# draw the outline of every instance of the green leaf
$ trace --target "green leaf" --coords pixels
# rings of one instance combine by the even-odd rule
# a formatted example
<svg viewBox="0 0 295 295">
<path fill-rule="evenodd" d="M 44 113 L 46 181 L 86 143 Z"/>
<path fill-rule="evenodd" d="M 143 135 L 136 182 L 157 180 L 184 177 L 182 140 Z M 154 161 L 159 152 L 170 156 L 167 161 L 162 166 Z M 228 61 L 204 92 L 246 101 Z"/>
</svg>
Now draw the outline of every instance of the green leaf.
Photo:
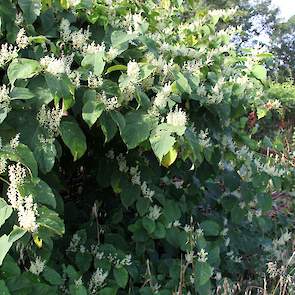
<svg viewBox="0 0 295 295">
<path fill-rule="evenodd" d="M 116 295 L 117 293 L 117 288 L 106 287 L 99 291 L 99 295 Z"/>
<path fill-rule="evenodd" d="M 149 234 L 153 233 L 156 227 L 155 222 L 155 221 L 147 217 L 144 217 L 142 220 L 143 227 L 144 227 Z"/>
<path fill-rule="evenodd" d="M 61 285 L 63 282 L 63 280 L 59 273 L 57 272 L 53 269 L 47 266 L 46 266 L 43 272 L 42 271 L 42 275 L 46 281 L 50 283 L 52 285 Z"/>
<path fill-rule="evenodd" d="M 84 120 L 88 125 L 90 128 L 94 124 L 101 115 L 105 109 L 105 107 L 103 103 L 97 100 L 95 91 L 90 90 L 85 93 L 84 98 L 86 101 L 82 109 L 82 116 Z"/>
<path fill-rule="evenodd" d="M 171 136 L 171 132 L 164 129 L 161 129 L 161 125 L 159 125 L 156 129 L 152 131 L 150 138 L 150 141 L 152 149 L 157 158 L 158 158 L 159 162 L 161 162 L 163 157 L 166 155 L 176 142 L 175 137 Z"/>
<path fill-rule="evenodd" d="M 252 69 L 251 71 L 255 78 L 256 78 L 262 81 L 262 82 L 266 80 L 267 78 L 267 72 L 266 68 L 262 65 L 255 65 Z"/>
<path fill-rule="evenodd" d="M 146 198 L 142 197 L 141 197 L 137 200 L 136 205 L 137 212 L 138 212 L 140 216 L 144 216 L 149 210 L 150 204 L 150 200 Z"/>
<path fill-rule="evenodd" d="M 125 127 L 122 131 L 122 138 L 126 145 L 127 145 L 128 149 L 132 149 L 136 147 L 145 140 L 149 137 L 151 129 L 152 129 L 155 122 L 154 121 L 150 116 L 141 112 L 129 112 L 125 117 L 126 122 L 126 126 Z"/>
<path fill-rule="evenodd" d="M 1 266 L 0 271 L 1 277 L 3 277 L 6 279 L 12 277 L 16 277 L 20 275 L 21 273 L 21 271 L 18 265 L 14 259 L 9 255 L 7 255 L 3 261 L 3 265 Z"/>
<path fill-rule="evenodd" d="M 120 112 L 116 111 L 110 111 L 109 113 L 114 122 L 116 123 L 120 131 L 121 134 L 122 132 L 122 131 L 125 127 L 126 126 L 126 122 L 124 117 Z"/>
<path fill-rule="evenodd" d="M 0 198 L 0 228 L 10 216 L 12 213 L 12 207 L 6 203 L 6 201 L 2 198 Z"/>
<path fill-rule="evenodd" d="M 156 67 L 150 64 L 147 64 L 143 65 L 140 69 L 140 80 L 143 80 L 150 76 L 156 68 Z"/>
<path fill-rule="evenodd" d="M 124 288 L 125 288 L 128 282 L 128 274 L 127 270 L 123 267 L 117 268 L 115 267 L 113 271 L 114 277 L 119 287 Z"/>
<path fill-rule="evenodd" d="M 176 220 L 179 220 L 181 216 L 181 212 L 179 206 L 175 201 L 171 200 L 166 200 L 164 205 L 163 214 L 164 215 L 166 220 L 167 220 L 167 223 L 172 222 Z"/>
<path fill-rule="evenodd" d="M 258 200 L 257 207 L 259 208 L 264 212 L 268 211 L 272 209 L 272 198 L 270 194 L 264 193 L 259 193 L 257 197 L 257 202 Z"/>
<path fill-rule="evenodd" d="M 208 236 L 218 236 L 221 230 L 219 224 L 212 220 L 204 220 L 200 225 L 200 226 L 203 230 L 205 235 Z"/>
<path fill-rule="evenodd" d="M 22 237 L 26 232 L 25 230 L 18 226 L 15 225 L 14 224 L 13 229 L 10 233 L 8 237 L 8 241 L 12 243 L 13 243 Z"/>
<path fill-rule="evenodd" d="M 7 0 L 8 1 L 0 1 L 0 16 L 3 21 L 2 25 L 4 28 L 4 23 L 7 23 L 14 22 L 16 14 L 16 10 L 15 6 L 12 2 Z M 0 32 L 1 34 L 1 30 Z"/>
<path fill-rule="evenodd" d="M 0 237 L 0 267 L 2 264 L 3 260 L 14 242 L 20 238 L 25 234 L 25 231 L 22 229 L 16 226 L 15 225 L 13 229 L 11 232 L 8 236 L 5 234 Z"/>
<path fill-rule="evenodd" d="M 74 102 L 74 94 L 75 88 L 71 81 L 68 77 L 67 75 L 63 74 L 59 76 L 58 77 L 48 73 L 46 73 L 45 76 L 46 83 L 51 93 L 55 99 L 56 103 L 62 98 L 63 100 L 64 106 L 64 110 L 66 110 L 72 106 Z"/>
<path fill-rule="evenodd" d="M 27 59 L 23 58 L 19 58 L 12 61 L 8 68 L 7 73 L 10 83 L 13 85 L 16 80 L 19 79 L 25 79 L 33 77 L 35 75 L 41 71 L 41 68 L 39 62 L 35 60 Z"/>
<path fill-rule="evenodd" d="M 38 209 L 39 216 L 37 220 L 37 222 L 40 226 L 45 228 L 49 230 L 58 235 L 63 235 L 65 231 L 64 223 L 55 211 L 51 210 L 44 206 L 39 206 Z"/>
<path fill-rule="evenodd" d="M 212 269 L 210 265 L 206 262 L 203 262 L 197 261 L 195 265 L 195 276 L 196 284 L 197 286 L 201 286 L 207 283 L 212 275 Z"/>
<path fill-rule="evenodd" d="M 47 143 L 38 144 L 35 148 L 33 152 L 38 163 L 40 170 L 45 174 L 51 171 L 54 165 L 57 152 L 54 143 L 49 142 L 45 142 Z"/>
<path fill-rule="evenodd" d="M 69 286 L 70 292 L 71 295 L 87 295 L 87 291 L 85 287 L 82 285 L 77 285 L 73 284 Z"/>
<path fill-rule="evenodd" d="M 266 116 L 268 112 L 268 109 L 264 107 L 258 107 L 257 110 L 257 114 L 258 120 Z"/>
<path fill-rule="evenodd" d="M 86 253 L 88 252 L 82 253 L 78 252 L 75 256 L 75 262 L 81 272 L 84 273 L 88 271 L 91 266 L 92 261 L 93 259 L 90 253 Z"/>
<path fill-rule="evenodd" d="M 40 14 L 40 13 L 42 6 L 41 1 L 39 0 L 18 0 L 18 3 L 23 12 L 23 15 L 25 20 L 28 24 L 32 24 L 37 18 Z"/>
<path fill-rule="evenodd" d="M 83 59 L 81 63 L 82 66 L 85 67 L 91 66 L 93 71 L 94 75 L 99 76 L 101 75 L 104 69 L 105 63 L 103 60 L 104 53 L 102 52 L 101 52 L 97 54 L 87 54 Z"/>
<path fill-rule="evenodd" d="M 109 67 L 106 72 L 106 74 L 108 74 L 115 71 L 125 71 L 127 70 L 127 66 L 125 65 L 116 65 Z"/>
<path fill-rule="evenodd" d="M 87 149 L 86 141 L 86 137 L 73 117 L 67 117 L 67 118 L 61 121 L 60 128 L 62 138 L 65 144 L 70 150 L 73 156 L 75 161 L 83 156 Z"/>
<path fill-rule="evenodd" d="M 2 265 L 3 260 L 8 252 L 10 248 L 12 245 L 12 243 L 8 241 L 8 236 L 4 234 L 0 238 L 0 265 Z"/>
<path fill-rule="evenodd" d="M 31 151 L 26 145 L 20 143 L 16 148 L 17 149 L 10 149 L 0 150 L 0 154 L 3 158 L 8 159 L 12 161 L 19 162 L 26 166 L 28 168 L 29 168 L 33 176 L 37 176 L 38 174 L 38 168 L 37 163 L 32 152 Z"/>
<path fill-rule="evenodd" d="M 4 281 L 5 280 L 0 280 L 0 295 L 10 295 L 10 293 Z"/>
<path fill-rule="evenodd" d="M 35 94 L 30 90 L 26 88 L 22 87 L 14 87 L 10 93 L 11 94 L 9 94 L 12 100 L 19 99 L 23 100 L 27 100 L 35 97 Z"/>
<path fill-rule="evenodd" d="M 129 182 L 125 181 L 123 181 L 121 185 L 122 185 L 122 190 L 120 195 L 122 203 L 126 208 L 130 207 L 139 197 L 141 192 L 140 187 L 137 185 L 133 185 Z"/>
<path fill-rule="evenodd" d="M 185 77 L 182 73 L 178 72 L 175 76 L 175 82 L 172 84 L 175 84 L 176 89 L 181 93 L 186 93 L 191 94 L 192 91 L 187 79 Z"/>
<path fill-rule="evenodd" d="M 138 36 L 135 34 L 127 34 L 126 32 L 120 31 L 114 31 L 111 36 L 111 38 L 112 46 L 122 51 L 126 50 L 128 47 L 128 42 L 136 38 Z"/>
<path fill-rule="evenodd" d="M 117 130 L 117 127 L 110 114 L 105 112 L 100 116 L 99 120 L 101 127 L 102 130 L 105 136 L 105 143 L 110 141 L 116 134 Z"/>
<path fill-rule="evenodd" d="M 24 191 L 24 195 L 28 195 L 31 194 L 36 202 L 39 203 L 50 206 L 54 209 L 56 208 L 56 202 L 55 197 L 49 185 L 42 180 L 38 178 L 32 178 L 30 182 L 26 182 L 23 184 L 21 189 Z"/>
</svg>

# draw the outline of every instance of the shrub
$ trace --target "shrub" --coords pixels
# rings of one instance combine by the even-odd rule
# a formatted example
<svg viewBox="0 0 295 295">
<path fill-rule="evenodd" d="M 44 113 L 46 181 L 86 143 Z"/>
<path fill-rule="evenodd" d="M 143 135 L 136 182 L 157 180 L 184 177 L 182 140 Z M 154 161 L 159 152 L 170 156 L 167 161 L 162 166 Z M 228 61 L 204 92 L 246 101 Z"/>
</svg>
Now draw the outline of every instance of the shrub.
<svg viewBox="0 0 295 295">
<path fill-rule="evenodd" d="M 198 11 L 193 1 L 96 1 L 4 0 L 0 5 L 2 40 L 0 59 L 2 87 L 0 93 L 0 132 L 2 140 L 0 154 L 2 193 L 0 212 L 1 235 L 0 239 L 1 287 L 3 294 L 124 294 L 209 294 L 225 281 L 245 280 L 264 270 L 265 264 L 273 254 L 276 238 L 284 234 L 279 247 L 291 240 L 288 230 L 289 216 L 281 214 L 276 218 L 272 213 L 272 192 L 292 190 L 294 170 L 275 159 L 261 154 L 261 143 L 251 138 L 248 128 L 248 114 L 257 98 L 263 94 L 267 85 L 267 74 L 262 61 L 269 56 L 257 49 L 238 51 L 233 40 L 237 29 L 232 27 L 220 30 L 234 14 L 235 10 Z"/>
</svg>

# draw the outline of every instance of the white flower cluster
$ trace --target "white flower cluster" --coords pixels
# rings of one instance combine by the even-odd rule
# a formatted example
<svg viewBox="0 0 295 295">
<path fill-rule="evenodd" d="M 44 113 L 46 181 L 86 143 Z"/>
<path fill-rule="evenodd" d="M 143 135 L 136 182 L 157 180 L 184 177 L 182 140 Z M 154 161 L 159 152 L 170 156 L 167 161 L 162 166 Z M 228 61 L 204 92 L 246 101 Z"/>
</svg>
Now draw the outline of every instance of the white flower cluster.
<svg viewBox="0 0 295 295">
<path fill-rule="evenodd" d="M 16 149 L 18 147 L 19 143 L 20 134 L 18 133 L 17 135 L 10 140 L 10 146 L 12 149 Z"/>
<path fill-rule="evenodd" d="M 59 127 L 62 116 L 62 110 L 57 107 L 52 109 L 48 109 L 47 110 L 46 105 L 42 105 L 42 106 L 37 115 L 37 119 L 39 122 L 40 126 L 46 128 L 49 133 L 50 137 L 55 137 L 59 132 Z"/>
<path fill-rule="evenodd" d="M 92 44 L 88 44 L 84 46 L 83 47 L 83 53 L 86 54 L 95 54 L 104 53 L 105 51 L 105 45 L 103 41 L 102 44 L 97 44 L 94 42 L 90 43 Z"/>
<path fill-rule="evenodd" d="M 60 27 L 60 36 L 63 41 L 66 42 L 70 41 L 71 37 L 71 35 L 70 22 L 68 20 L 63 18 L 61 21 L 60 25 L 59 29 Z"/>
<path fill-rule="evenodd" d="M 17 165 L 10 165 L 8 168 L 8 173 L 9 181 L 10 185 L 9 186 L 7 192 L 8 199 L 11 205 L 14 209 L 18 209 L 20 206 L 22 202 L 22 198 L 19 191 L 18 186 L 22 185 L 26 176 L 26 172 L 25 168 L 22 167 L 20 163 L 15 164 Z"/>
<path fill-rule="evenodd" d="M 129 61 L 127 65 L 127 75 L 132 83 L 136 83 L 138 81 L 140 72 L 140 68 L 137 62 L 133 61 Z"/>
<path fill-rule="evenodd" d="M 225 18 L 232 17 L 237 12 L 237 8 L 236 7 L 234 8 L 228 9 L 224 9 L 210 10 L 208 11 L 208 15 L 211 17 Z"/>
<path fill-rule="evenodd" d="M 140 173 L 139 168 L 137 165 L 136 167 L 132 167 L 130 168 L 131 182 L 135 185 L 141 185 L 141 180 L 140 176 L 141 172 Z"/>
<path fill-rule="evenodd" d="M 264 164 L 259 161 L 260 160 L 256 160 L 258 159 L 254 160 L 256 166 L 258 170 L 262 171 L 266 173 L 271 176 L 277 177 L 281 177 L 282 176 L 286 173 L 285 169 L 276 168 L 275 166 L 271 166 L 269 162 L 264 163 Z"/>
<path fill-rule="evenodd" d="M 107 158 L 113 160 L 115 158 L 115 154 L 113 149 L 112 149 L 108 151 L 105 155 Z"/>
<path fill-rule="evenodd" d="M 130 13 L 125 16 L 125 20 L 122 22 L 122 26 L 126 29 L 128 34 L 135 34 L 137 35 L 141 33 L 141 25 L 143 24 L 144 20 L 141 14 L 142 13 L 132 14 Z"/>
<path fill-rule="evenodd" d="M 6 85 L 2 85 L 1 87 L 0 85 L 0 110 L 1 110 L 5 112 L 9 112 L 11 109 L 10 105 L 11 99 L 9 95 L 9 91 Z"/>
<path fill-rule="evenodd" d="M 17 58 L 18 54 L 18 52 L 17 48 L 10 44 L 9 44 L 6 43 L 1 45 L 0 54 L 0 68 L 4 66 L 7 62 L 8 63 L 14 59 Z"/>
<path fill-rule="evenodd" d="M 253 67 L 259 60 L 259 54 L 267 52 L 267 48 L 265 46 L 261 46 L 259 43 L 252 48 L 251 48 L 250 52 L 245 62 L 245 66 L 248 71 L 251 71 Z"/>
<path fill-rule="evenodd" d="M 152 202 L 154 200 L 152 199 L 155 194 L 155 191 L 151 190 L 148 186 L 146 182 L 146 181 L 141 182 L 140 172 L 138 169 L 138 167 L 133 167 L 129 168 L 127 165 L 127 162 L 125 157 L 121 152 L 116 158 L 117 161 L 119 166 L 119 170 L 122 172 L 127 173 L 129 172 L 131 177 L 131 181 L 133 184 L 140 185 L 142 194 L 143 196 L 144 197 L 148 199 Z"/>
<path fill-rule="evenodd" d="M 242 261 L 242 257 L 240 256 L 234 255 L 234 252 L 232 251 L 227 252 L 226 254 L 233 262 L 237 263 L 241 263 Z"/>
<path fill-rule="evenodd" d="M 70 7 L 75 7 L 81 3 L 81 0 L 68 0 L 68 3 Z"/>
<path fill-rule="evenodd" d="M 281 274 L 282 270 L 279 266 L 278 268 L 277 262 L 268 262 L 267 265 L 267 272 L 270 278 L 274 279 L 275 278 Z"/>
<path fill-rule="evenodd" d="M 202 66 L 201 61 L 199 60 L 193 60 L 185 62 L 184 66 L 183 64 L 183 69 L 196 76 L 199 76 L 200 74 L 200 70 Z"/>
<path fill-rule="evenodd" d="M 206 97 L 207 93 L 207 91 L 205 85 L 200 85 L 197 90 L 197 95 L 201 97 L 202 98 Z"/>
<path fill-rule="evenodd" d="M 146 181 L 144 181 L 141 185 L 141 190 L 143 197 L 144 197 L 148 199 L 152 202 L 152 199 L 155 193 L 155 192 L 148 187 Z"/>
<path fill-rule="evenodd" d="M 100 77 L 98 77 L 91 72 L 90 71 L 88 78 L 87 77 L 88 87 L 94 89 L 95 89 L 101 86 L 102 86 L 103 83 L 103 79 Z"/>
<path fill-rule="evenodd" d="M 213 88 L 212 87 L 211 93 L 208 97 L 207 101 L 205 102 L 208 104 L 217 104 L 221 103 L 224 97 L 224 95 L 222 89 L 223 86 L 225 82 L 224 83 L 224 78 L 220 78 L 222 79 L 219 79 Z"/>
<path fill-rule="evenodd" d="M 129 254 L 125 256 L 121 261 L 119 259 L 119 264 L 115 264 L 117 265 L 122 266 L 130 266 L 132 263 L 131 258 L 132 260 L 132 258 L 131 254 Z"/>
<path fill-rule="evenodd" d="M 198 135 L 199 143 L 203 148 L 207 148 L 211 146 L 212 145 L 210 141 L 209 132 L 207 128 L 204 132 L 204 130 L 200 130 L 199 134 Z"/>
<path fill-rule="evenodd" d="M 176 177 L 172 179 L 171 182 L 175 187 L 177 189 L 181 189 L 183 188 L 184 180 L 183 180 L 179 178 Z"/>
<path fill-rule="evenodd" d="M 0 158 L 0 174 L 4 174 L 6 172 L 7 162 L 5 158 L 1 157 Z"/>
<path fill-rule="evenodd" d="M 185 259 L 188 264 L 192 264 L 194 259 L 196 256 L 194 255 L 194 251 L 190 251 L 185 254 Z"/>
<path fill-rule="evenodd" d="M 149 209 L 149 213 L 148 217 L 152 220 L 154 220 L 154 221 L 158 219 L 161 215 L 162 214 L 161 211 L 162 210 L 161 207 L 160 207 L 156 205 L 152 206 Z"/>
<path fill-rule="evenodd" d="M 19 26 L 22 24 L 24 19 L 23 20 L 23 16 L 21 12 L 17 12 L 16 15 L 15 24 Z"/>
<path fill-rule="evenodd" d="M 87 30 L 80 29 L 80 30 L 70 33 L 72 34 L 70 35 L 73 48 L 77 50 L 82 50 L 89 39 L 91 35 L 90 31 L 89 33 L 89 28 L 87 28 Z"/>
<path fill-rule="evenodd" d="M 140 74 L 140 69 L 139 64 L 135 61 L 129 61 L 127 65 L 127 79 L 125 83 L 120 83 L 119 86 L 121 91 L 123 95 L 126 99 L 127 101 L 131 100 L 134 96 L 134 93 L 136 89 L 136 85 L 140 86 L 140 80 L 139 82 Z"/>
<path fill-rule="evenodd" d="M 126 173 L 129 171 L 129 167 L 127 166 L 127 162 L 125 157 L 121 152 L 116 158 L 117 161 L 119 166 L 119 171 Z"/>
<path fill-rule="evenodd" d="M 24 28 L 21 28 L 18 33 L 16 39 L 17 46 L 21 49 L 22 49 L 26 48 L 29 44 L 30 43 L 29 40 L 28 36 L 27 36 Z"/>
<path fill-rule="evenodd" d="M 93 273 L 93 274 L 90 279 L 89 286 L 89 290 L 90 294 L 96 294 L 98 290 L 104 286 L 106 278 L 108 277 L 108 272 L 103 272 L 103 270 L 99 268 Z"/>
<path fill-rule="evenodd" d="M 189 47 L 177 45 L 171 45 L 165 42 L 161 42 L 160 45 L 160 52 L 164 53 L 162 54 L 166 54 L 168 53 L 175 57 L 181 56 L 191 58 L 196 58 L 197 56 L 197 51 L 194 49 Z"/>
<path fill-rule="evenodd" d="M 39 257 L 36 257 L 35 261 L 31 261 L 31 264 L 29 270 L 30 272 L 38 276 L 43 272 L 46 264 L 46 261 L 41 259 L 41 257 L 37 256 Z"/>
<path fill-rule="evenodd" d="M 108 51 L 107 50 L 105 58 L 107 62 L 110 62 L 114 60 L 120 53 L 118 49 L 113 47 L 110 47 Z"/>
<path fill-rule="evenodd" d="M 171 95 L 172 90 L 171 83 L 166 83 L 162 88 L 157 94 L 154 100 L 154 106 L 161 109 L 166 107 L 168 100 L 170 93 Z"/>
<path fill-rule="evenodd" d="M 64 55 L 59 58 L 55 58 L 52 54 L 51 56 L 46 56 L 40 59 L 40 64 L 44 71 L 45 71 L 55 76 L 59 76 L 61 74 L 65 74 L 63 73 L 70 75 L 71 71 L 70 68 L 73 61 L 73 54 L 68 56 L 64 56 Z"/>
<path fill-rule="evenodd" d="M 80 244 L 81 238 L 76 232 L 72 237 L 71 242 L 70 240 L 70 244 L 67 250 L 68 251 L 73 252 L 77 252 L 79 244 Z"/>
<path fill-rule="evenodd" d="M 74 281 L 75 286 L 78 287 L 83 285 L 82 275 L 81 277 Z"/>
<path fill-rule="evenodd" d="M 179 110 L 177 105 L 176 108 L 172 111 L 169 112 L 166 117 L 166 122 L 171 125 L 175 127 L 185 127 L 187 123 L 187 116 L 185 112 L 180 108 Z"/>
<path fill-rule="evenodd" d="M 19 188 L 23 183 L 26 176 L 26 170 L 18 163 L 15 165 L 10 165 L 8 168 L 9 183 L 10 182 L 7 192 L 8 199 L 12 207 L 17 210 L 18 219 L 20 226 L 27 231 L 31 232 L 35 232 L 38 227 L 36 220 L 36 218 L 38 215 L 37 209 L 37 205 L 33 202 L 33 198 L 31 195 L 22 197 L 19 191 Z"/>
<path fill-rule="evenodd" d="M 125 266 L 130 266 L 132 263 L 131 258 L 132 260 L 132 258 L 131 254 L 128 254 L 123 257 L 124 258 L 119 258 L 117 253 L 112 253 L 106 254 L 105 252 L 101 251 L 99 251 L 99 245 L 91 245 L 91 253 L 96 259 L 100 260 L 105 258 L 117 268 Z"/>
<path fill-rule="evenodd" d="M 202 262 L 206 262 L 208 258 L 208 254 L 203 248 L 197 253 L 198 259 L 198 261 Z"/>
<path fill-rule="evenodd" d="M 161 55 L 157 58 L 152 54 L 148 54 L 146 55 L 147 63 L 150 64 L 155 67 L 155 70 L 154 70 L 156 74 L 160 75 L 162 81 L 160 81 L 160 83 L 165 81 L 166 77 L 168 77 L 169 79 L 170 74 L 172 71 L 174 67 L 174 63 L 172 59 L 170 62 L 167 62 L 165 58 Z"/>
<path fill-rule="evenodd" d="M 66 43 L 71 42 L 73 48 L 77 50 L 84 51 L 87 49 L 87 42 L 88 42 L 91 35 L 89 31 L 89 27 L 85 30 L 82 29 L 72 32 L 70 27 L 70 23 L 68 20 L 63 18 L 61 21 L 59 28 L 60 28 L 60 36 L 62 40 Z"/>
<path fill-rule="evenodd" d="M 22 197 L 22 202 L 18 208 L 18 220 L 21 227 L 27 231 L 32 232 L 36 232 L 38 228 L 37 221 L 36 223 L 36 218 L 38 214 L 37 209 L 37 204 L 33 202 L 33 197 L 30 195 L 23 198 Z"/>
<path fill-rule="evenodd" d="M 102 102 L 105 106 L 105 109 L 108 111 L 114 110 L 119 108 L 122 105 L 118 102 L 118 98 L 116 96 L 109 98 L 107 98 L 105 93 L 104 90 L 101 94 L 97 94 L 97 96 L 98 100 Z"/>
<path fill-rule="evenodd" d="M 69 75 L 69 79 L 70 78 L 72 83 L 74 84 L 76 88 L 79 88 L 81 86 L 80 82 L 81 78 L 81 74 L 76 70 L 72 71 Z"/>
</svg>

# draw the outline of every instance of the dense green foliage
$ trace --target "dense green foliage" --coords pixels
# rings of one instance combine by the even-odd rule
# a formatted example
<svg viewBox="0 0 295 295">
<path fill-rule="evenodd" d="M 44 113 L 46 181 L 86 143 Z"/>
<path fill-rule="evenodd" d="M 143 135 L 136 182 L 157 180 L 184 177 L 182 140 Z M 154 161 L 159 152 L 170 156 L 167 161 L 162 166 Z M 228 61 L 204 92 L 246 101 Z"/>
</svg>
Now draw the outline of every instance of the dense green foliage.
<svg viewBox="0 0 295 295">
<path fill-rule="evenodd" d="M 286 261 L 286 245 L 291 237 L 288 230 L 294 230 L 290 215 L 273 211 L 272 192 L 294 190 L 294 170 L 288 161 L 282 161 L 277 157 L 267 157 L 263 151 L 274 144 L 256 135 L 261 130 L 249 121 L 249 112 L 257 110 L 258 120 L 266 119 L 271 108 L 265 104 L 269 99 L 274 105 L 279 97 L 283 102 L 293 90 L 283 92 L 275 90 L 282 85 L 270 83 L 264 63 L 271 56 L 257 48 L 236 48 L 233 40 L 238 29 L 228 25 L 236 10 L 199 10 L 194 1 L 141 1 L 5 0 L 0 2 L 1 37 L 0 60 L 0 163 L 1 183 L 0 214 L 0 294 L 71 294 L 75 295 L 98 294 L 104 295 L 119 294 L 212 294 L 226 282 L 236 282 L 254 278 L 265 269 L 265 263 L 275 258 L 279 263 Z"/>
<path fill-rule="evenodd" d="M 295 75 L 295 62 L 294 58 L 295 46 L 295 37 L 294 24 L 295 18 L 294 16 L 287 20 L 282 18 L 280 14 L 280 10 L 272 4 L 272 0 L 258 0 L 254 1 L 248 0 L 204 0 L 199 2 L 201 7 L 204 9 L 220 9 L 238 7 L 238 12 L 236 16 L 232 21 L 233 25 L 240 25 L 242 29 L 237 40 L 241 46 L 246 43 L 254 44 L 257 42 L 262 42 L 275 57 L 271 66 L 272 71 L 270 73 L 275 79 L 281 82 L 284 82 L 290 78 L 294 81 Z"/>
</svg>

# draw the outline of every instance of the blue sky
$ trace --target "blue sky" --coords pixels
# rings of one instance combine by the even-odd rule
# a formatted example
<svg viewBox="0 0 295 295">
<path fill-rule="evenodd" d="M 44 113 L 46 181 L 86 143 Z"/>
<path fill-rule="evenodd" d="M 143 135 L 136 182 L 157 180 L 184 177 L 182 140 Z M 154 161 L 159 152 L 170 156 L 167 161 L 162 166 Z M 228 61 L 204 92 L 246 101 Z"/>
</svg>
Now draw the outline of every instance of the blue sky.
<svg viewBox="0 0 295 295">
<path fill-rule="evenodd" d="M 276 6 L 280 8 L 281 12 L 281 16 L 286 20 L 290 17 L 294 15 L 295 15 L 295 0 L 272 0 L 272 3 Z"/>
</svg>

